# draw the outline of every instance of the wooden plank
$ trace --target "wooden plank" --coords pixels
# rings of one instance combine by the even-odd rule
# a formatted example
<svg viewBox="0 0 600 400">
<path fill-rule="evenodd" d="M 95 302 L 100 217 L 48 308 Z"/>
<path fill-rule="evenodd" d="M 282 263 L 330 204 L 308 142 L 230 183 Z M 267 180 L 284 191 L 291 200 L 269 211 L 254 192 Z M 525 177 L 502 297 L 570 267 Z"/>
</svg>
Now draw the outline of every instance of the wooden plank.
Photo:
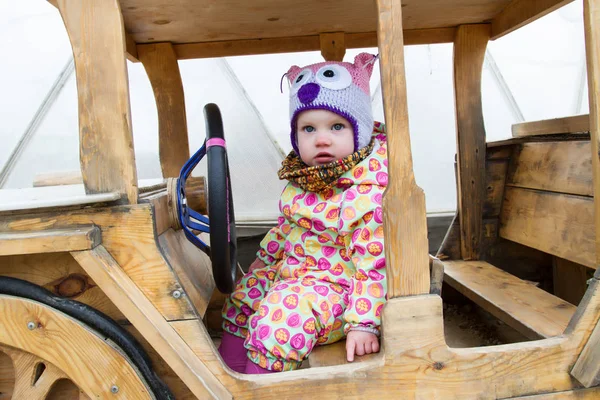
<svg viewBox="0 0 600 400">
<path fill-rule="evenodd" d="M 1 258 L 0 267 L 0 275 L 24 280 L 43 287 L 56 295 L 74 300 L 88 305 L 103 313 L 120 324 L 127 323 L 126 318 L 77 263 L 69 253 L 48 253 L 28 255 L 6 256 Z"/>
<path fill-rule="evenodd" d="M 486 176 L 485 187 L 485 196 L 482 208 L 482 214 L 484 218 L 496 217 L 500 215 L 507 172 L 509 163 L 507 159 L 502 160 L 486 160 L 486 167 L 485 172 Z"/>
<path fill-rule="evenodd" d="M 402 20 L 402 4 L 392 0 L 377 0 L 377 12 L 379 16 L 378 34 L 382 89 L 384 102 L 384 111 L 388 135 L 389 184 L 384 194 L 383 202 L 388 298 L 429 293 L 430 280 L 429 273 L 427 231 L 425 201 L 423 190 L 415 183 L 410 142 L 404 59 Z"/>
<path fill-rule="evenodd" d="M 594 205 L 593 211 L 595 215 L 595 258 L 594 268 L 600 264 L 600 155 L 600 105 L 598 94 L 600 87 L 600 64 L 598 58 L 600 54 L 600 0 L 584 0 L 584 25 L 585 31 L 589 94 L 591 149 L 592 153 Z M 585 386 L 588 387 L 600 384 L 600 323 L 597 323 L 589 340 L 580 355 L 571 372 L 572 376 Z M 598 267 L 589 287 L 599 283 L 600 272 Z"/>
<path fill-rule="evenodd" d="M 564 142 L 549 142 L 527 143 L 520 145 L 511 163 L 510 173 L 508 174 L 507 185 L 512 186 L 543 190 L 585 196 L 593 196 L 591 149 L 589 141 L 568 141 Z"/>
<path fill-rule="evenodd" d="M 137 45 L 135 41 L 131 35 L 129 33 L 125 32 L 126 48 L 126 56 L 129 61 L 134 62 L 139 62 L 138 55 Z"/>
<path fill-rule="evenodd" d="M 495 40 L 517 29 L 538 19 L 563 6 L 572 2 L 574 0 L 512 0 L 510 4 L 503 9 L 503 11 L 492 20 L 492 40 Z"/>
<path fill-rule="evenodd" d="M 600 385 L 600 323 L 598 323 L 574 366 L 571 373 L 578 381 L 586 387 L 596 386 Z"/>
<path fill-rule="evenodd" d="M 129 320 L 152 346 L 158 351 L 166 362 L 198 398 L 204 398 L 208 396 L 218 399 L 232 399 L 231 394 L 207 367 L 204 363 L 194 356 L 187 345 L 134 283 L 110 255 L 101 245 L 95 249 L 81 252 L 72 252 L 73 256 L 108 296 L 120 309 Z"/>
<path fill-rule="evenodd" d="M 142 6 L 139 0 L 121 0 L 126 29 L 138 44 L 157 42 L 170 42 L 175 44 L 205 42 L 217 40 L 231 41 L 253 39 L 266 39 L 293 36 L 317 35 L 326 32 L 344 32 L 348 34 L 377 31 L 377 11 L 374 3 L 361 0 L 332 0 L 325 3 L 318 0 L 308 0 L 301 3 L 285 1 L 259 0 L 249 3 L 236 0 L 223 0 L 216 3 L 210 3 L 210 7 L 198 6 L 198 0 L 181 0 L 175 3 L 164 0 L 145 0 Z M 461 0 L 459 4 L 452 0 L 429 0 L 425 1 L 405 0 L 403 24 L 406 30 L 454 27 L 461 25 L 485 23 L 493 19 L 511 0 Z"/>
<path fill-rule="evenodd" d="M 87 193 L 119 192 L 125 194 L 130 204 L 136 204 L 138 195 L 137 178 L 132 134 L 128 77 L 125 56 L 125 34 L 118 0 L 113 0 L 98 2 L 81 2 L 77 0 L 58 0 L 58 4 L 73 50 L 77 80 L 79 108 L 80 148 L 81 169 Z"/>
<path fill-rule="evenodd" d="M 90 226 L 71 229 L 63 229 L 29 232 L 0 233 L 0 256 L 26 254 L 46 253 L 70 251 L 85 250 L 93 249 L 102 242 L 101 235 L 101 231 L 96 226 Z"/>
<path fill-rule="evenodd" d="M 110 203 L 119 200 L 122 196 L 117 192 L 113 192 L 93 194 L 86 194 L 83 185 L 65 185 L 58 187 L 45 187 L 14 189 L 4 189 L 0 190 L 0 213 L 11 214 L 17 211 L 62 207 L 79 206 L 90 204 Z"/>
<path fill-rule="evenodd" d="M 153 89 L 157 108 L 158 118 L 159 154 L 163 178 L 178 177 L 181 169 L 190 156 L 188 138 L 185 104 L 183 85 L 175 52 L 171 43 L 157 43 L 138 46 L 138 55 L 145 69 Z"/>
<path fill-rule="evenodd" d="M 545 393 L 536 395 L 517 397 L 511 399 L 528 400 L 567 400 L 571 399 L 584 400 L 595 400 L 600 398 L 600 386 L 595 388 L 585 389 L 578 389 L 574 390 L 557 392 L 553 393 Z"/>
<path fill-rule="evenodd" d="M 323 57 L 326 61 L 335 61 L 342 62 L 346 51 L 345 42 L 345 36 L 344 32 L 336 32 L 334 33 L 324 33 L 319 35 L 320 43 L 320 47 L 321 53 Z"/>
<path fill-rule="evenodd" d="M 580 306 L 565 335 L 550 339 L 498 346 L 458 349 L 450 348 L 445 344 L 442 302 L 438 295 L 412 296 L 392 299 L 387 302 L 383 312 L 383 351 L 371 361 L 341 365 L 325 369 L 315 368 L 275 375 L 246 375 L 230 373 L 223 364 L 204 326 L 196 321 L 175 321 L 171 324 L 190 346 L 192 350 L 231 391 L 236 399 L 276 399 L 284 397 L 301 386 L 306 393 L 318 393 L 321 398 L 337 397 L 342 392 L 347 399 L 381 398 L 385 399 L 412 398 L 435 399 L 468 399 L 472 398 L 491 399 L 507 398 L 535 393 L 548 393 L 575 389 L 581 386 L 568 374 L 576 357 L 583 347 L 600 315 L 600 286 L 593 285 Z"/>
<path fill-rule="evenodd" d="M 537 135 L 551 135 L 558 134 L 581 133 L 589 133 L 590 127 L 589 114 L 582 115 L 560 118 L 519 123 L 512 125 L 512 137 L 525 137 Z"/>
<path fill-rule="evenodd" d="M 153 217 L 153 209 L 149 204 L 131 206 L 120 206 L 101 208 L 88 208 L 68 211 L 60 210 L 37 214 L 8 215 L 0 218 L 0 232 L 13 232 L 34 231 L 48 229 L 67 229 L 77 226 L 96 224 L 102 231 L 102 244 L 118 262 L 121 267 L 168 320 L 194 318 L 195 314 L 192 305 L 186 295 L 179 298 L 172 297 L 174 292 L 182 289 L 175 275 L 158 248 Z"/>
<path fill-rule="evenodd" d="M 559 297 L 575 305 L 579 304 L 588 287 L 587 282 L 593 275 L 593 269 L 584 266 L 558 257 L 554 257 L 553 262 L 553 274 L 554 294 Z"/>
<path fill-rule="evenodd" d="M 489 25 L 460 26 L 457 30 L 454 47 L 454 80 L 457 126 L 458 206 L 461 230 L 461 253 L 463 260 L 479 259 L 482 228 L 482 216 L 485 193 L 485 168 L 486 140 L 481 99 L 481 80 L 483 63 L 490 32 Z"/>
<path fill-rule="evenodd" d="M 594 216 L 593 200 L 585 197 L 538 191 L 511 187 L 507 187 L 501 217 L 500 236 L 505 238 L 545 252 L 592 268 L 596 268 Z"/>
<path fill-rule="evenodd" d="M 270 38 L 242 40 L 225 40 L 194 43 L 174 44 L 173 47 L 179 60 L 188 59 L 221 57 L 232 56 L 294 52 L 315 51 L 320 50 L 320 35 L 315 35 L 305 36 Z M 404 30 L 405 45 L 414 45 L 448 43 L 454 42 L 455 28 L 449 28 L 426 29 Z M 361 33 L 345 33 L 345 45 L 346 49 L 377 47 L 377 33 L 373 31 Z"/>
<path fill-rule="evenodd" d="M 61 371 L 91 398 L 149 399 L 150 395 L 134 369 L 118 350 L 113 347 L 101 337 L 76 320 L 37 302 L 26 299 L 0 295 L 0 343 L 40 358 L 52 364 Z M 111 393 L 111 387 L 115 384 L 120 388 L 117 395 Z M 33 377 L 33 371 L 21 371 L 24 377 Z M 32 320 L 37 325 L 32 331 L 27 326 Z M 39 395 L 32 398 L 40 398 Z"/>
<path fill-rule="evenodd" d="M 176 231 L 169 229 L 159 237 L 159 242 L 162 253 L 177 275 L 187 296 L 189 297 L 196 310 L 201 319 L 204 316 L 213 292 L 215 285 L 212 273 L 212 266 L 210 258 L 204 253 L 187 240 L 182 230 Z"/>
<path fill-rule="evenodd" d="M 561 335 L 564 331 L 575 311 L 576 307 L 522 280 L 483 261 L 444 261 L 445 281 L 487 311 L 531 339 L 546 338 Z"/>
</svg>

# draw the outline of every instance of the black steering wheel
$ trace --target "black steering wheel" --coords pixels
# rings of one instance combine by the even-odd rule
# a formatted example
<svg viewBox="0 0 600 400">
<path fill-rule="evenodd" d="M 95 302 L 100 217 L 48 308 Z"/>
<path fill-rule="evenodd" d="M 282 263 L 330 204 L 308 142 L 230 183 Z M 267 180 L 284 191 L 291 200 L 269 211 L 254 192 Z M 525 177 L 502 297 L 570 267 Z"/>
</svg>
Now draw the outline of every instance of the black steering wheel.
<svg viewBox="0 0 600 400">
<path fill-rule="evenodd" d="M 179 221 L 188 240 L 210 256 L 212 264 L 213 276 L 216 286 L 220 292 L 227 294 L 233 292 L 236 275 L 236 255 L 237 251 L 236 238 L 236 230 L 230 176 L 221 114 L 217 105 L 211 103 L 204 106 L 204 111 L 207 137 L 204 144 L 186 163 L 181 170 L 177 186 L 177 202 Z M 204 156 L 207 155 L 208 169 L 208 218 L 188 207 L 185 195 L 185 183 L 192 171 Z M 193 230 L 210 233 L 210 247 L 199 238 L 194 234 Z"/>
</svg>

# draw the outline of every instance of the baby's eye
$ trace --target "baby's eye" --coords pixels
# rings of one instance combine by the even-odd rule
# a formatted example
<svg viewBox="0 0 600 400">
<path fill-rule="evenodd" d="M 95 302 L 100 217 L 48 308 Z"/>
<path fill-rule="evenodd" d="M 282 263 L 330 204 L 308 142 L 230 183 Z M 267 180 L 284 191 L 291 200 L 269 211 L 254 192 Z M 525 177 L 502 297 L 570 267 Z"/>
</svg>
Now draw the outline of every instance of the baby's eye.
<svg viewBox="0 0 600 400">
<path fill-rule="evenodd" d="M 311 126 L 307 126 L 303 128 L 304 131 L 308 133 L 311 133 L 315 131 L 315 128 Z"/>
<path fill-rule="evenodd" d="M 339 131 L 344 129 L 344 125 L 341 123 L 337 123 L 332 126 L 333 131 L 334 130 Z"/>
</svg>

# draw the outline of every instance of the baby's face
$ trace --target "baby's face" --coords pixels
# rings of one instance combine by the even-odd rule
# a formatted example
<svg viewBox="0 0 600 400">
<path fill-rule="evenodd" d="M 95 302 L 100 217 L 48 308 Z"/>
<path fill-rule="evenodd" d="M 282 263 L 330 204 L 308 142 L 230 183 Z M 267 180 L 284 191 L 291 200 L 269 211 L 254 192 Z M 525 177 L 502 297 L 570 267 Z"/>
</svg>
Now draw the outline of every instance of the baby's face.
<svg viewBox="0 0 600 400">
<path fill-rule="evenodd" d="M 308 110 L 299 114 L 297 121 L 297 144 L 301 159 L 306 164 L 310 166 L 322 165 L 346 157 L 354 152 L 354 133 L 352 125 L 346 119 L 335 113 L 325 110 Z"/>
</svg>

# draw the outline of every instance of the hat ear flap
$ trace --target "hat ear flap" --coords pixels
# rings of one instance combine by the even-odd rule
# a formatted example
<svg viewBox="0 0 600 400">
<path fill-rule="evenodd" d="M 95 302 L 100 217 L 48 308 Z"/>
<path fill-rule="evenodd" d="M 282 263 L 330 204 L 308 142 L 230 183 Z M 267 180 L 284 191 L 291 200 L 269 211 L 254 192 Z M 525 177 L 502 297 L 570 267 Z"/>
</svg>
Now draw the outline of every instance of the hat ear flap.
<svg viewBox="0 0 600 400">
<path fill-rule="evenodd" d="M 357 55 L 354 60 L 354 63 L 357 68 L 366 70 L 370 79 L 374 66 L 377 56 L 364 52 Z"/>
<path fill-rule="evenodd" d="M 287 77 L 290 84 L 296 79 L 297 75 L 301 72 L 301 68 L 295 65 L 294 65 L 290 67 L 286 74 Z"/>
</svg>

